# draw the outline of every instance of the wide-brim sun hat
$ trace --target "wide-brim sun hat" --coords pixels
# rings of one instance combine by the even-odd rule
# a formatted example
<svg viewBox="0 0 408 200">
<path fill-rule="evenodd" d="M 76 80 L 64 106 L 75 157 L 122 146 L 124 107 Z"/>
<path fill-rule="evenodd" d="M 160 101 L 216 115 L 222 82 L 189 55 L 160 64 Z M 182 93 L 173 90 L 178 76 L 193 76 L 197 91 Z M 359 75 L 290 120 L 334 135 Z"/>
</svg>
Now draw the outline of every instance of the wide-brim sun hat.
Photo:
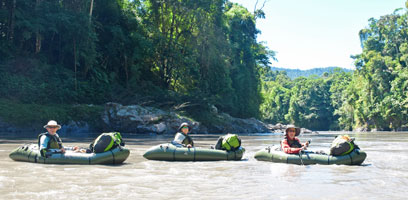
<svg viewBox="0 0 408 200">
<path fill-rule="evenodd" d="M 285 130 L 285 135 L 287 135 L 288 131 L 288 130 L 292 128 L 293 130 L 294 128 L 296 133 L 295 136 L 298 136 L 299 135 L 301 130 L 300 129 L 299 127 L 295 127 L 294 125 L 288 125 Z"/>
<path fill-rule="evenodd" d="M 60 125 L 54 120 L 50 120 L 47 124 L 42 127 L 46 128 L 51 126 L 56 127 L 58 127 L 60 130 L 61 126 L 62 125 Z"/>
<path fill-rule="evenodd" d="M 191 126 L 187 123 L 185 122 L 183 123 L 179 126 L 178 131 L 182 131 L 180 130 L 184 127 L 188 127 L 189 131 L 191 131 Z"/>
</svg>

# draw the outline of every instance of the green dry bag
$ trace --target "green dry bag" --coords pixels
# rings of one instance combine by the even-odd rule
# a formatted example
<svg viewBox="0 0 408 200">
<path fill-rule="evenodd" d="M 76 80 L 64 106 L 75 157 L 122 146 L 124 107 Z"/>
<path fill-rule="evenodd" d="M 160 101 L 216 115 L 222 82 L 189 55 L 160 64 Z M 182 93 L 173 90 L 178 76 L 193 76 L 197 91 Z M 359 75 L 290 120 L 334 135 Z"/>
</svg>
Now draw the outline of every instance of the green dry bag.
<svg viewBox="0 0 408 200">
<path fill-rule="evenodd" d="M 228 151 L 234 151 L 238 149 L 241 145 L 241 139 L 237 136 L 239 135 L 233 134 L 228 134 L 224 136 L 222 143 L 222 148 Z"/>
<path fill-rule="evenodd" d="M 100 153 L 108 151 L 115 148 L 119 146 L 124 146 L 124 143 L 121 136 L 119 132 L 112 132 L 108 133 L 103 133 L 96 138 L 90 145 L 90 150 L 95 153 Z"/>
<path fill-rule="evenodd" d="M 346 155 L 352 152 L 356 147 L 356 146 L 354 143 L 354 139 L 350 137 L 347 135 L 340 135 L 336 137 L 336 138 L 332 143 L 330 149 L 330 155 L 339 156 Z"/>
</svg>

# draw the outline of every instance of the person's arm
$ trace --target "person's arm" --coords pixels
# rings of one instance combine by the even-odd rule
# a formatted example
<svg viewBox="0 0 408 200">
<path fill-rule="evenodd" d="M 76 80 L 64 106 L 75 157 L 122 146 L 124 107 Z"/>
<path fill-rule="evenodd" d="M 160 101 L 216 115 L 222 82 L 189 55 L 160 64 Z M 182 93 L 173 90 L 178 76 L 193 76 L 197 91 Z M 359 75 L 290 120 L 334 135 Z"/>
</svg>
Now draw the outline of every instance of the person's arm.
<svg viewBox="0 0 408 200">
<path fill-rule="evenodd" d="M 305 150 L 306 150 L 309 145 L 309 141 L 307 141 L 307 142 L 302 144 L 302 149 Z"/>
<path fill-rule="evenodd" d="M 47 146 L 49 139 L 47 136 L 43 135 L 42 135 L 40 139 L 40 144 L 39 149 L 41 156 L 45 157 L 47 150 Z"/>
<path fill-rule="evenodd" d="M 301 150 L 301 148 L 296 148 L 290 147 L 286 139 L 284 139 L 281 143 L 282 149 L 285 153 L 290 154 L 296 154 L 300 152 Z"/>
<path fill-rule="evenodd" d="M 62 147 L 67 151 L 73 151 L 79 148 L 77 147 Z"/>
</svg>

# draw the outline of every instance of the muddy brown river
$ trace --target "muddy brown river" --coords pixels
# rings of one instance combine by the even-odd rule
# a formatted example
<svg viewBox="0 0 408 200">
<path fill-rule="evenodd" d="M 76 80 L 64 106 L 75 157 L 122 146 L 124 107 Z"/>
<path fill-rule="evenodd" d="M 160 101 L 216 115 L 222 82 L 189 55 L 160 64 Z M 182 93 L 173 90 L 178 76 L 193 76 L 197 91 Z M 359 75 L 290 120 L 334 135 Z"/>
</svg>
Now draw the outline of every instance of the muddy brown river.
<svg viewBox="0 0 408 200">
<path fill-rule="evenodd" d="M 11 151 L 23 144 L 36 142 L 36 135 L 20 138 L 0 134 L 0 199 L 76 199 L 233 199 L 331 199 L 347 200 L 354 199 L 406 199 L 408 188 L 408 133 L 400 132 L 378 132 L 374 133 L 351 133 L 362 150 L 367 151 L 367 158 L 362 166 L 329 165 L 331 166 L 317 165 L 304 166 L 257 161 L 253 157 L 255 152 L 269 145 L 278 144 L 283 136 L 279 134 L 250 134 L 240 135 L 242 142 L 242 146 L 247 149 L 242 161 L 187 162 L 150 161 L 142 157 L 143 153 L 149 148 L 154 145 L 167 142 L 173 139 L 171 135 L 162 136 L 148 135 L 140 136 L 123 134 L 126 146 L 131 152 L 129 157 L 124 164 L 115 166 L 105 165 L 64 165 L 42 164 L 12 161 L 8 156 Z M 312 143 L 309 150 L 328 149 L 337 132 L 323 132 L 318 135 L 303 135 L 299 137 L 302 142 L 312 138 Z M 196 145 L 205 148 L 214 144 L 219 135 L 192 135 Z M 93 137 L 79 138 L 70 138 L 66 136 L 61 136 L 65 146 L 87 146 L 91 141 Z"/>
</svg>

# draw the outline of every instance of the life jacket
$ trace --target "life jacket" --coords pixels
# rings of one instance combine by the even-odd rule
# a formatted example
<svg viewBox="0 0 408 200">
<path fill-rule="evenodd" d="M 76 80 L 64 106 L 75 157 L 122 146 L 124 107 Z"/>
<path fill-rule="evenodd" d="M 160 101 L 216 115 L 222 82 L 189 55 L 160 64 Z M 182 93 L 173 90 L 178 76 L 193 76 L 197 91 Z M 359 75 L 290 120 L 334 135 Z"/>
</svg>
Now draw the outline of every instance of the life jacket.
<svg viewBox="0 0 408 200">
<path fill-rule="evenodd" d="M 125 145 L 124 141 L 123 141 L 120 133 L 118 132 L 110 132 L 108 133 L 103 133 L 96 138 L 90 145 L 89 148 L 91 151 L 92 152 L 96 153 L 100 153 L 108 151 L 117 147 L 120 147 Z"/>
<path fill-rule="evenodd" d="M 50 138 L 47 144 L 46 150 L 51 149 L 60 149 L 64 146 L 62 146 L 62 141 L 58 135 L 59 134 L 52 135 L 47 132 L 39 134 L 38 139 L 38 145 L 39 149 L 41 147 L 40 144 L 41 140 L 40 142 L 42 136 L 45 135 L 45 136 Z"/>
<path fill-rule="evenodd" d="M 330 155 L 339 156 L 346 155 L 350 153 L 355 149 L 359 147 L 358 146 L 354 144 L 354 140 L 347 135 L 338 135 L 332 143 L 330 149 Z"/>
<path fill-rule="evenodd" d="M 181 132 L 176 133 L 179 134 L 180 134 L 184 136 L 184 138 L 182 142 L 180 143 L 184 145 L 188 145 L 191 144 L 189 145 L 194 146 L 194 143 L 193 138 L 192 138 L 188 135 L 185 134 Z"/>
<path fill-rule="evenodd" d="M 226 150 L 229 151 L 234 151 L 238 149 L 241 145 L 241 139 L 237 136 L 239 135 L 233 134 L 228 134 L 223 137 L 221 148 Z"/>
<path fill-rule="evenodd" d="M 300 143 L 298 139 L 290 140 L 286 137 L 285 136 L 285 140 L 287 140 L 288 145 L 292 148 L 302 148 L 302 144 Z"/>
</svg>

